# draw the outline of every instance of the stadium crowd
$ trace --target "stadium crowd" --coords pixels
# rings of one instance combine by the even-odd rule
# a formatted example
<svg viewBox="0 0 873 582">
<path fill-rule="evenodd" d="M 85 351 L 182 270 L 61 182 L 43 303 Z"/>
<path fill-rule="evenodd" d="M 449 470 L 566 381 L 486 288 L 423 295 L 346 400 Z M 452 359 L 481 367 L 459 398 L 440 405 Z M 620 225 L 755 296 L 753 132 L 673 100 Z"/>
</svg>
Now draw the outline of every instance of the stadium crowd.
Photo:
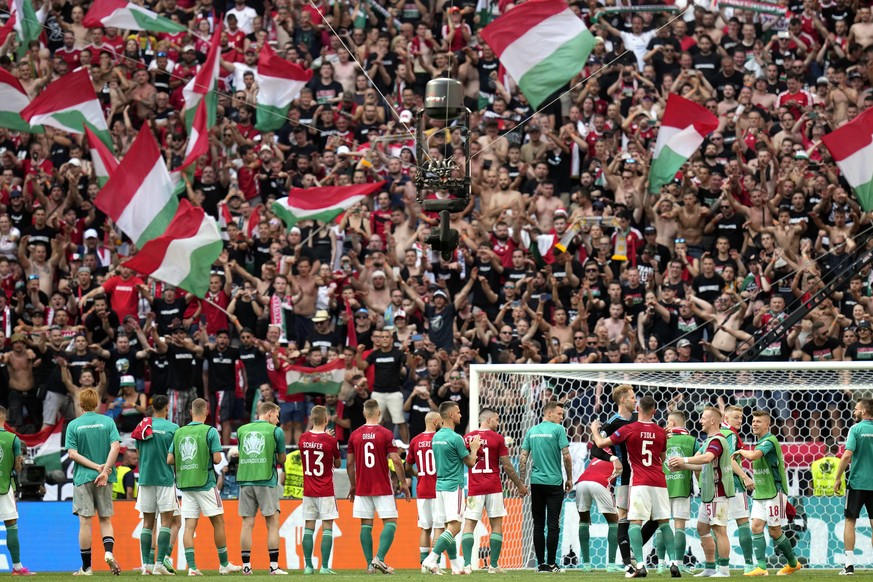
<svg viewBox="0 0 873 582">
<path fill-rule="evenodd" d="M 0 128 L 0 332 L 4 346 L 1 402 L 9 405 L 11 426 L 30 433 L 75 416 L 73 393 L 96 386 L 122 432 L 130 432 L 147 413 L 148 395 L 168 394 L 172 420 L 184 426 L 196 395 L 212 400 L 224 444 L 260 401 L 278 401 L 287 443 L 296 443 L 313 404 L 325 404 L 340 439 L 364 423 L 363 404 L 372 393 L 406 442 L 424 429 L 424 416 L 446 400 L 458 402 L 466 419 L 468 366 L 473 363 L 587 363 L 724 361 L 736 357 L 830 279 L 848 255 L 865 245 L 870 220 L 820 141 L 822 135 L 850 121 L 873 102 L 873 22 L 870 8 L 851 1 L 788 0 L 786 12 L 761 0 L 743 8 L 663 5 L 604 10 L 597 2 L 570 2 L 595 36 L 595 47 L 580 75 L 536 112 L 502 70 L 478 31 L 513 3 L 464 0 L 247 1 L 163 0 L 147 4 L 157 12 L 186 25 L 191 32 L 171 35 L 84 27 L 88 1 L 45 0 L 44 36 L 16 59 L 14 34 L 0 47 L 0 64 L 18 78 L 29 97 L 81 66 L 89 71 L 121 158 L 144 123 L 153 129 L 171 170 L 181 163 L 185 150 L 182 90 L 206 55 L 210 32 L 223 14 L 219 114 L 210 137 L 211 152 L 199 161 L 185 196 L 220 221 L 226 243 L 204 300 L 130 271 L 123 262 L 136 249 L 93 203 L 99 188 L 84 137 L 47 127 L 38 135 Z M 416 170 L 412 124 L 429 80 L 446 75 L 462 80 L 472 119 L 470 133 L 429 121 L 428 156 L 464 164 L 468 139 L 474 193 L 466 210 L 451 217 L 462 243 L 452 259 L 445 262 L 422 241 L 440 221 L 421 209 L 413 180 Z M 862 360 L 873 357 L 873 303 L 868 265 L 759 356 L 761 361 Z M 719 125 L 670 185 L 649 193 L 647 174 L 667 97 L 672 92 L 698 102 L 719 116 Z M 315 70 L 279 131 L 256 131 L 257 62 L 265 42 L 286 59 Z M 384 188 L 328 225 L 304 220 L 288 231 L 270 206 L 292 188 L 358 184 L 385 181 Z M 316 367 L 343 357 L 347 373 L 340 396 L 286 394 L 288 366 Z M 811 403 L 820 414 L 847 408 L 848 395 Z"/>
</svg>

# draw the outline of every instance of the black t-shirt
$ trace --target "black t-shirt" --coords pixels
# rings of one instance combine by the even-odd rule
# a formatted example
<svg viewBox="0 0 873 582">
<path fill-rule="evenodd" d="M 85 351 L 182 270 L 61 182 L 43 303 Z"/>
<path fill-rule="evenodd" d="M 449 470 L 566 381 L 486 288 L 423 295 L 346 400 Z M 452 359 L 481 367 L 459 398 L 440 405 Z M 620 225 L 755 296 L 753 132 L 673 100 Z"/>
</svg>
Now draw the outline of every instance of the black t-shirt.
<svg viewBox="0 0 873 582">
<path fill-rule="evenodd" d="M 429 322 L 428 333 L 430 339 L 438 348 L 450 350 L 454 342 L 453 325 L 456 312 L 454 305 L 448 301 L 441 311 L 437 311 L 435 306 L 428 304 L 425 308 L 425 316 Z"/>
<path fill-rule="evenodd" d="M 311 331 L 307 339 L 307 340 L 311 350 L 321 350 L 325 352 L 332 347 L 340 345 L 340 340 L 338 334 L 334 331 L 323 334 L 316 331 Z"/>
<path fill-rule="evenodd" d="M 634 326 L 637 317 L 645 308 L 645 299 L 646 287 L 641 284 L 634 288 L 624 285 L 622 287 L 622 300 L 626 313 L 634 318 Z"/>
<path fill-rule="evenodd" d="M 827 361 L 834 360 L 833 351 L 841 346 L 841 342 L 835 338 L 828 337 L 823 345 L 818 345 L 813 338 L 802 347 L 803 352 L 811 357 L 813 361 Z"/>
<path fill-rule="evenodd" d="M 715 225 L 714 237 L 720 237 L 722 236 L 728 239 L 731 249 L 741 250 L 744 238 L 744 230 L 743 225 L 745 222 L 745 218 L 737 214 L 730 218 L 723 217 Z"/>
<path fill-rule="evenodd" d="M 213 392 L 218 391 L 234 391 L 236 380 L 236 362 L 241 358 L 238 349 L 228 345 L 224 350 L 220 350 L 216 347 L 208 347 L 204 349 L 203 358 L 204 362 L 208 364 L 208 371 L 209 387 Z"/>
<path fill-rule="evenodd" d="M 168 370 L 167 387 L 172 389 L 181 390 L 188 390 L 194 387 L 194 374 L 200 370 L 195 354 L 187 349 L 170 344 L 166 355 L 169 363 Z M 154 377 L 151 384 L 154 386 Z"/>
<path fill-rule="evenodd" d="M 269 384 L 267 369 L 266 355 L 255 345 L 248 347 L 241 345 L 239 348 L 239 358 L 245 367 L 249 390 L 256 389 L 263 384 Z"/>
<path fill-rule="evenodd" d="M 29 236 L 29 244 L 41 244 L 46 247 L 48 256 L 51 255 L 51 243 L 57 234 L 56 230 L 46 226 L 39 228 L 34 225 L 27 228 L 26 227 L 22 233 L 23 236 Z"/>
<path fill-rule="evenodd" d="M 218 182 L 214 182 L 210 184 L 201 183 L 198 179 L 194 184 L 194 190 L 200 189 L 203 194 L 204 198 L 202 206 L 205 212 L 214 218 L 218 218 L 218 203 L 223 200 L 227 193 L 227 189 Z"/>
<path fill-rule="evenodd" d="M 873 361 L 873 342 L 865 344 L 860 342 L 856 342 L 847 347 L 844 355 L 854 361 Z"/>
<path fill-rule="evenodd" d="M 373 351 L 366 357 L 366 362 L 374 367 L 374 372 L 373 391 L 385 393 L 397 392 L 401 390 L 402 384 L 401 370 L 406 360 L 406 356 L 403 351 L 393 348 L 388 351 L 378 350 Z"/>
<path fill-rule="evenodd" d="M 724 279 L 715 272 L 712 277 L 706 277 L 702 273 L 693 279 L 692 286 L 698 297 L 710 303 L 714 303 L 715 299 L 720 295 L 724 287 Z"/>
<path fill-rule="evenodd" d="M 590 354 L 598 354 L 598 351 L 589 346 L 582 351 L 572 348 L 563 352 L 563 355 L 568 358 L 567 363 L 588 363 Z"/>
<path fill-rule="evenodd" d="M 326 104 L 335 99 L 343 92 L 343 87 L 338 81 L 331 81 L 327 83 L 322 83 L 320 76 L 312 78 L 307 85 L 313 91 L 313 95 L 317 103 L 322 104 Z"/>
<path fill-rule="evenodd" d="M 102 344 L 108 340 L 109 336 L 104 328 L 102 319 L 93 311 L 84 319 L 84 325 L 87 331 L 91 333 L 91 343 Z M 120 321 L 118 315 L 112 311 L 108 311 L 108 326 L 113 329 L 117 329 L 120 325 Z"/>
<path fill-rule="evenodd" d="M 170 333 L 171 329 L 182 324 L 183 316 L 187 308 L 187 304 L 185 299 L 177 297 L 172 303 L 167 303 L 163 298 L 155 300 L 152 305 L 152 311 L 155 315 L 156 326 L 160 335 L 164 335 Z"/>
</svg>

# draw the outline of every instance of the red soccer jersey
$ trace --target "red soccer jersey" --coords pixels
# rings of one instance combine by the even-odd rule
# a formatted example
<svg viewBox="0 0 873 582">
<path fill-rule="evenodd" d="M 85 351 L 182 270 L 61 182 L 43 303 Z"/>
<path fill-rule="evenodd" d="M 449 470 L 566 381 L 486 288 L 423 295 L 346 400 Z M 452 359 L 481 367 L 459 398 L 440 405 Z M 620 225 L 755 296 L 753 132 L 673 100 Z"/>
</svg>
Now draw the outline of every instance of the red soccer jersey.
<svg viewBox="0 0 873 582">
<path fill-rule="evenodd" d="M 126 280 L 123 279 L 119 276 L 113 276 L 104 282 L 102 286 L 105 291 L 110 294 L 110 305 L 112 309 L 118 316 L 122 322 L 127 315 L 138 316 L 138 307 L 140 295 L 137 285 L 144 285 L 144 281 L 135 275 Z"/>
<path fill-rule="evenodd" d="M 420 499 L 434 499 L 436 496 L 435 488 L 436 484 L 436 474 L 435 461 L 432 448 L 432 440 L 435 432 L 425 432 L 419 434 L 411 440 L 408 455 L 412 455 L 407 459 L 411 459 L 410 464 L 415 465 L 417 472 L 416 497 Z"/>
<path fill-rule="evenodd" d="M 303 470 L 303 488 L 305 497 L 334 497 L 333 471 L 334 459 L 341 458 L 336 438 L 326 433 L 316 433 L 308 430 L 300 438 L 298 445 L 300 451 Z"/>
<path fill-rule="evenodd" d="M 610 484 L 610 479 L 614 469 L 613 463 L 596 458 L 592 458 L 588 466 L 577 480 L 577 483 L 585 481 L 598 483 L 608 488 Z"/>
<path fill-rule="evenodd" d="M 499 458 L 503 456 L 508 456 L 508 451 L 503 436 L 491 430 L 475 430 L 465 436 L 465 441 L 468 445 L 475 435 L 480 435 L 481 445 L 477 455 L 476 464 L 469 469 L 468 495 L 472 496 L 503 492 L 501 478 Z"/>
<path fill-rule="evenodd" d="M 664 429 L 652 422 L 638 421 L 617 429 L 610 438 L 613 444 L 625 443 L 627 453 L 631 468 L 631 486 L 639 486 L 666 487 L 666 481 L 662 465 L 662 456 L 666 450 L 667 435 Z"/>
<path fill-rule="evenodd" d="M 365 424 L 351 433 L 348 445 L 348 452 L 354 455 L 356 482 L 355 495 L 367 496 L 394 495 L 388 465 L 388 454 L 397 453 L 397 448 L 393 442 L 393 433 L 381 425 L 369 425 Z"/>
</svg>

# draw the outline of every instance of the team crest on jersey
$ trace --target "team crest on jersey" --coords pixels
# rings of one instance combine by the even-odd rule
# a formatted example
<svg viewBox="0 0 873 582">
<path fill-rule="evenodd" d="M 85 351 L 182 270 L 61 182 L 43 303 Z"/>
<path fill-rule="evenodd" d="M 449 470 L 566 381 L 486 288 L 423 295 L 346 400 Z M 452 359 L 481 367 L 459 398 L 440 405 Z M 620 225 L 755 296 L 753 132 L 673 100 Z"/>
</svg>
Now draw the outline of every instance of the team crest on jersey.
<svg viewBox="0 0 873 582">
<path fill-rule="evenodd" d="M 194 438 L 190 436 L 185 436 L 180 443 L 180 454 L 183 461 L 187 462 L 193 460 L 197 453 L 198 445 Z"/>
<path fill-rule="evenodd" d="M 244 436 L 242 444 L 243 451 L 250 456 L 259 456 L 265 451 L 265 439 L 263 434 L 258 432 L 250 432 Z"/>
</svg>

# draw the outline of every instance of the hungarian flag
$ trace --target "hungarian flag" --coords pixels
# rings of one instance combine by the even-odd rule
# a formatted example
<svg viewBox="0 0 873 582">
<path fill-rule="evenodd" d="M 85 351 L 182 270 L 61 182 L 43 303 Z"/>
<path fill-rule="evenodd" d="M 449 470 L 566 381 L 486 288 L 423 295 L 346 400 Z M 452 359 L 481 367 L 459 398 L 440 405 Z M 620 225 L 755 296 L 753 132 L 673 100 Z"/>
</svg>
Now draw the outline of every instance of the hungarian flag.
<svg viewBox="0 0 873 582">
<path fill-rule="evenodd" d="M 34 464 L 45 467 L 46 471 L 62 471 L 63 432 L 64 422 L 55 422 L 57 424 L 46 426 L 39 432 L 30 434 L 23 434 L 15 433 L 8 424 L 5 429 L 16 434 L 22 442 L 27 448 L 29 456 L 34 459 Z"/>
<path fill-rule="evenodd" d="M 659 193 L 662 186 L 670 182 L 683 165 L 701 145 L 706 136 L 717 129 L 718 123 L 717 117 L 704 107 L 675 94 L 670 94 L 667 101 L 654 151 L 649 177 L 649 190 L 653 193 Z"/>
<path fill-rule="evenodd" d="M 34 11 L 32 0 L 13 0 L 10 4 L 10 17 L 3 29 L 1 36 L 4 43 L 9 34 L 15 33 L 18 43 L 16 54 L 20 59 L 28 51 L 29 43 L 40 38 L 42 31 L 42 25 L 47 15 L 46 10 L 40 9 L 38 13 Z"/>
<path fill-rule="evenodd" d="M 849 123 L 822 137 L 822 141 L 830 152 L 848 183 L 855 191 L 861 206 L 867 212 L 873 210 L 873 145 L 873 109 L 868 109 Z"/>
<path fill-rule="evenodd" d="M 212 264 L 217 260 L 223 247 L 218 228 L 214 219 L 204 213 L 202 208 L 195 207 L 184 199 L 179 202 L 177 213 L 162 234 L 145 244 L 139 252 L 125 263 L 130 268 L 139 273 L 182 288 L 202 298 L 207 294 Z"/>
<path fill-rule="evenodd" d="M 262 132 L 275 131 L 279 129 L 285 124 L 288 111 L 291 104 L 312 77 L 313 73 L 312 69 L 305 69 L 296 64 L 281 58 L 266 44 L 260 50 L 259 61 L 256 75 L 258 84 L 256 129 Z"/>
<path fill-rule="evenodd" d="M 207 103 L 204 99 L 200 103 L 197 107 L 191 128 L 189 133 L 184 160 L 178 170 L 182 170 L 194 164 L 203 155 L 209 153 L 209 137 Z"/>
<path fill-rule="evenodd" d="M 17 78 L 4 69 L 0 68 L 0 127 L 3 127 L 23 132 L 42 133 L 42 128 L 33 128 L 21 117 L 21 111 L 31 102 Z"/>
<path fill-rule="evenodd" d="M 164 233 L 176 213 L 179 201 L 174 192 L 174 186 L 157 143 L 147 124 L 143 124 L 138 136 L 95 200 L 95 205 L 117 224 L 121 230 L 139 246 Z"/>
<path fill-rule="evenodd" d="M 286 374 L 287 386 L 287 394 L 314 393 L 326 395 L 339 393 L 345 376 L 345 362 L 338 359 L 330 363 L 314 368 L 298 366 L 290 366 Z"/>
<path fill-rule="evenodd" d="M 124 0 L 95 0 L 85 16 L 83 23 L 86 28 L 100 28 L 113 27 L 123 30 L 141 30 L 174 34 L 188 32 L 186 27 L 137 4 L 129 3 Z"/>
<path fill-rule="evenodd" d="M 185 118 L 186 128 L 190 131 L 193 125 L 198 105 L 202 100 L 206 100 L 207 110 L 207 128 L 213 127 L 216 121 L 217 101 L 217 88 L 220 75 L 220 55 L 221 21 L 217 21 L 205 62 L 200 67 L 195 77 L 188 82 L 183 89 L 183 96 L 185 103 Z"/>
<path fill-rule="evenodd" d="M 378 183 L 338 187 L 322 187 L 303 189 L 293 188 L 287 197 L 282 198 L 273 203 L 272 209 L 279 219 L 283 221 L 288 229 L 294 226 L 300 220 L 316 220 L 322 222 L 329 222 L 335 219 L 340 213 L 361 201 L 365 197 L 381 190 L 385 182 Z"/>
<path fill-rule="evenodd" d="M 529 0 L 516 6 L 483 29 L 481 35 L 516 82 L 533 107 L 537 108 L 550 96 L 570 81 L 584 66 L 594 45 L 594 38 L 580 18 L 573 13 L 565 2 L 553 0 Z"/>
<path fill-rule="evenodd" d="M 91 153 L 91 159 L 98 185 L 102 188 L 107 182 L 112 174 L 117 168 L 119 163 L 111 149 L 106 146 L 93 131 L 86 127 L 85 133 Z"/>
<path fill-rule="evenodd" d="M 74 134 L 83 134 L 86 127 L 90 128 L 104 144 L 111 148 L 112 142 L 101 105 L 97 98 L 88 72 L 84 68 L 70 73 L 48 85 L 43 92 L 21 111 L 21 115 L 31 126 L 46 125 Z"/>
</svg>

